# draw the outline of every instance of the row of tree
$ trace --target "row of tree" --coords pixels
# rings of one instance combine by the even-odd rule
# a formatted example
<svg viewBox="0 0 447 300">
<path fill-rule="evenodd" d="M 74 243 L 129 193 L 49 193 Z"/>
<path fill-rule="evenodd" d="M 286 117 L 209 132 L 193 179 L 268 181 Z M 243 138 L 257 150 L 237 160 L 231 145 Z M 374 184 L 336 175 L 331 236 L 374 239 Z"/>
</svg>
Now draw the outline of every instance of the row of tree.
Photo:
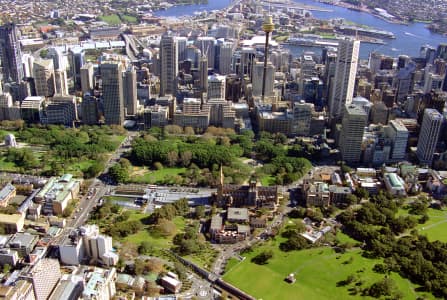
<svg viewBox="0 0 447 300">
<path fill-rule="evenodd" d="M 176 166 L 182 166 L 186 167 L 193 163 L 202 168 L 212 168 L 213 164 L 222 165 L 227 165 L 237 157 L 239 157 L 243 154 L 243 150 L 237 146 L 230 147 L 204 142 L 200 140 L 193 143 L 178 141 L 174 143 L 172 140 L 167 140 L 148 142 L 143 139 L 139 138 L 134 141 L 130 155 L 131 161 L 137 165 L 153 166 L 156 161 L 171 167 Z"/>
<path fill-rule="evenodd" d="M 389 198 L 384 194 L 380 194 L 371 198 L 370 203 L 363 204 L 361 208 L 355 211 L 350 210 L 342 213 L 337 218 L 343 225 L 344 232 L 359 241 L 364 243 L 364 255 L 370 257 L 380 257 L 385 259 L 388 270 L 400 273 L 403 277 L 408 278 L 413 282 L 420 285 L 427 291 L 431 292 L 438 297 L 447 298 L 447 244 L 439 241 L 431 242 L 424 236 L 419 235 L 417 230 L 412 230 L 409 235 L 399 236 L 417 225 L 418 221 L 416 216 L 396 216 L 400 203 Z M 412 212 L 424 213 L 425 209 L 418 204 L 414 204 Z M 373 289 L 370 294 L 374 294 Z"/>
</svg>

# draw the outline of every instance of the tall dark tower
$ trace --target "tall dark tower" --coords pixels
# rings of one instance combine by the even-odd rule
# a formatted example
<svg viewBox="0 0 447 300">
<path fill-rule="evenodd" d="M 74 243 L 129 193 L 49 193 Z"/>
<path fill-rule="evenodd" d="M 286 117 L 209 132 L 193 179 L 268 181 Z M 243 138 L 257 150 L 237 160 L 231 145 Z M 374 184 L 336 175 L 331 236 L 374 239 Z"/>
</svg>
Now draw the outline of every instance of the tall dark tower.
<svg viewBox="0 0 447 300">
<path fill-rule="evenodd" d="M 14 23 L 10 23 L 0 26 L 0 47 L 2 64 L 3 72 L 3 77 L 5 81 L 9 82 L 13 82 L 20 83 L 24 76 L 22 61 L 22 56 L 17 36 L 16 27 Z"/>
<path fill-rule="evenodd" d="M 264 60 L 263 74 L 262 91 L 261 98 L 262 102 L 264 102 L 265 92 L 266 78 L 267 66 L 268 58 L 269 38 L 270 33 L 274 31 L 274 26 L 271 15 L 266 15 L 262 26 L 263 30 L 266 34 Z"/>
<path fill-rule="evenodd" d="M 199 67 L 199 71 L 200 91 L 204 93 L 208 93 L 208 60 L 206 56 L 204 54 L 200 59 Z"/>
</svg>

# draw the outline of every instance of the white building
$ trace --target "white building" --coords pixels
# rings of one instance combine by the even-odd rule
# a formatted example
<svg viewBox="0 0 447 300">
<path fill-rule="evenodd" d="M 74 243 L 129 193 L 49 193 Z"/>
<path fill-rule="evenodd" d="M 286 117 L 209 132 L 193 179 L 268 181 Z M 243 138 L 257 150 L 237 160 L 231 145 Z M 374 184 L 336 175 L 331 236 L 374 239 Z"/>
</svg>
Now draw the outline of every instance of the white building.
<svg viewBox="0 0 447 300">
<path fill-rule="evenodd" d="M 74 232 L 74 233 L 65 239 L 61 245 L 59 245 L 60 260 L 62 264 L 69 265 L 79 265 L 84 257 L 85 253 L 84 248 L 83 239 L 81 238 Z"/>
<path fill-rule="evenodd" d="M 392 195 L 401 196 L 405 196 L 406 194 L 405 187 L 405 183 L 403 179 L 396 174 L 394 173 L 385 173 L 384 176 L 384 182 L 388 192 L 392 194 Z"/>
<path fill-rule="evenodd" d="M 95 225 L 87 225 L 80 228 L 80 233 L 83 238 L 84 248 L 85 246 L 86 255 L 94 261 L 102 264 L 108 266 L 113 266 L 118 262 L 119 256 L 113 252 L 112 241 L 112 237 L 99 234 L 99 228 Z"/>
<path fill-rule="evenodd" d="M 399 161 L 404 159 L 405 157 L 407 146 L 409 133 L 407 128 L 399 121 L 395 120 L 390 120 L 389 126 L 385 127 L 385 131 L 389 137 L 392 141 L 392 151 L 389 158 L 392 161 Z"/>
<path fill-rule="evenodd" d="M 360 45 L 360 41 L 347 39 L 345 40 L 339 40 L 338 50 L 334 76 L 331 88 L 329 103 L 329 112 L 332 117 L 339 116 L 343 113 L 343 105 L 346 103 L 351 103 L 353 98 L 354 89 L 355 83 Z"/>
</svg>

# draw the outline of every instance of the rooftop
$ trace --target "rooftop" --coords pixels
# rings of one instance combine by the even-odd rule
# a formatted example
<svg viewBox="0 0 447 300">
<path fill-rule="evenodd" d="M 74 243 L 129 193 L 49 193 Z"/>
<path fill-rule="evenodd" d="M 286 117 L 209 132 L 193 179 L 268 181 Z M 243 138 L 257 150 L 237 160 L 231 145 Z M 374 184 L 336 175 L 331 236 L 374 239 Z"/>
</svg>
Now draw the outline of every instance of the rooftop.
<svg viewBox="0 0 447 300">
<path fill-rule="evenodd" d="M 6 215 L 8 214 L 0 214 L 0 223 L 7 224 L 16 224 L 22 220 L 24 220 L 24 216 L 20 214 Z"/>
<path fill-rule="evenodd" d="M 228 208 L 227 217 L 228 219 L 244 221 L 244 220 L 248 220 L 248 209 L 246 208 Z"/>
<path fill-rule="evenodd" d="M 8 245 L 10 245 L 10 246 L 14 244 L 19 245 L 19 247 L 27 247 L 33 244 L 38 238 L 38 236 L 27 233 L 17 233 L 10 239 Z"/>
<path fill-rule="evenodd" d="M 16 188 L 12 185 L 9 182 L 4 188 L 0 190 L 0 201 L 5 198 L 9 196 L 11 192 L 13 192 Z"/>
</svg>

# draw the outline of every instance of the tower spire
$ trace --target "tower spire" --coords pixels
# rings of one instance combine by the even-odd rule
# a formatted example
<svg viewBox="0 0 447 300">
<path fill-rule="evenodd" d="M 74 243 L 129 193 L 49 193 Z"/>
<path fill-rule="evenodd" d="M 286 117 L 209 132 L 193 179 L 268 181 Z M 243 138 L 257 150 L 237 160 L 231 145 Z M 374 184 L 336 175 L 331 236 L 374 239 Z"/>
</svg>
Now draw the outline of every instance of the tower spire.
<svg viewBox="0 0 447 300">
<path fill-rule="evenodd" d="M 267 68 L 268 57 L 269 41 L 269 36 L 271 32 L 273 32 L 274 28 L 274 24 L 272 18 L 270 14 L 270 5 L 269 8 L 269 14 L 265 14 L 263 25 L 262 23 L 262 28 L 266 35 L 264 54 L 264 63 L 263 72 L 262 91 L 261 98 L 262 102 L 264 102 L 265 94 L 266 76 Z"/>
</svg>

